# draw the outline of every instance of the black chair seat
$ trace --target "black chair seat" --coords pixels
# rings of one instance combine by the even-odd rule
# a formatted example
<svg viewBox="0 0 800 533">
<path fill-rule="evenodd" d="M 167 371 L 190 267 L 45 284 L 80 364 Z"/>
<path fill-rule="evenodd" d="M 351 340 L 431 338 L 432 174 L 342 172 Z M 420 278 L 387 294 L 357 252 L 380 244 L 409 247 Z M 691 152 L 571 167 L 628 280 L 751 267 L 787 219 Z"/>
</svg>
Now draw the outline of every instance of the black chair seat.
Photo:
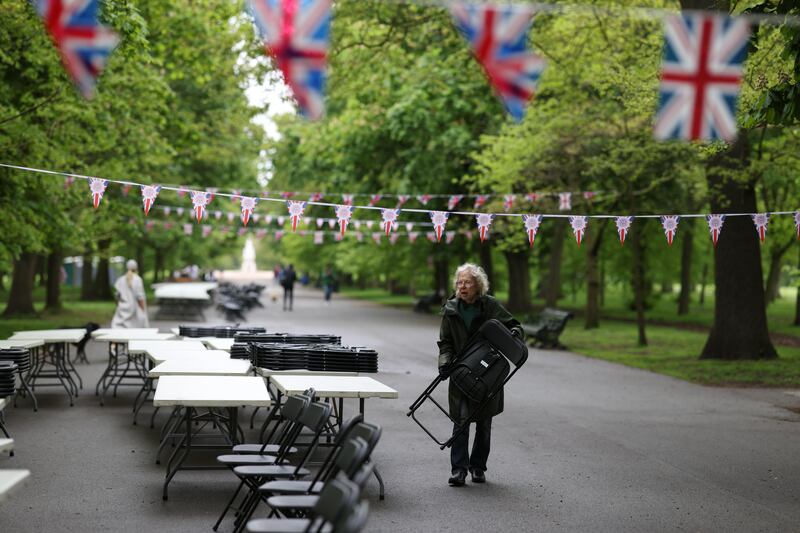
<svg viewBox="0 0 800 533">
<path fill-rule="evenodd" d="M 234 468 L 234 472 L 241 477 L 265 477 L 286 478 L 294 476 L 306 476 L 310 474 L 309 470 L 305 468 L 297 468 L 291 465 L 268 465 L 262 466 L 249 465 L 245 466 L 238 466 Z"/>
<path fill-rule="evenodd" d="M 225 455 L 217 456 L 217 462 L 227 465 L 272 465 L 276 462 L 276 457 L 271 455 L 251 454 L 229 454 Z"/>
<path fill-rule="evenodd" d="M 324 483 L 320 481 L 314 483 L 312 488 L 312 481 L 294 480 L 275 480 L 263 484 L 259 487 L 260 491 L 275 494 L 287 494 L 285 495 L 297 494 L 318 493 L 322 490 Z"/>
<path fill-rule="evenodd" d="M 251 533 L 301 533 L 307 530 L 310 521 L 307 519 L 291 519 L 286 518 L 282 519 L 259 519 L 248 521 L 246 530 Z M 332 531 L 332 527 L 326 524 L 320 530 L 327 533 Z"/>
<path fill-rule="evenodd" d="M 280 495 L 267 498 L 267 503 L 272 509 L 280 511 L 287 510 L 301 510 L 305 511 L 309 510 L 315 506 L 319 499 L 319 495 Z"/>
<path fill-rule="evenodd" d="M 232 451 L 237 454 L 266 453 L 264 454 L 278 453 L 280 449 L 280 446 L 276 444 L 269 444 L 265 448 L 263 444 L 241 444 L 233 447 Z M 287 453 L 297 453 L 297 448 L 292 446 Z"/>
</svg>

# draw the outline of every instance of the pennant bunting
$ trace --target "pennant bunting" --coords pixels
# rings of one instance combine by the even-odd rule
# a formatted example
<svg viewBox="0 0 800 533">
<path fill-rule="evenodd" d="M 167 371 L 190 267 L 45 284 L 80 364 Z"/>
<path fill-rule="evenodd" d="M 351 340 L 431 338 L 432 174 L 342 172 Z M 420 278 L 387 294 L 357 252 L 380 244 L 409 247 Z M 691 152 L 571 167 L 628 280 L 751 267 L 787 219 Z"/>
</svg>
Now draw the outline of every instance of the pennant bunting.
<svg viewBox="0 0 800 533">
<path fill-rule="evenodd" d="M 487 195 L 477 195 L 474 204 L 474 209 L 478 209 L 484 206 L 490 197 Z"/>
<path fill-rule="evenodd" d="M 368 229 L 372 229 L 373 225 L 374 225 L 374 221 L 373 220 L 369 220 L 365 222 Z"/>
<path fill-rule="evenodd" d="M 619 216 L 615 218 L 615 222 L 621 245 L 624 245 L 625 239 L 633 220 L 634 216 Z"/>
<path fill-rule="evenodd" d="M 800 240 L 800 209 L 799 211 L 795 211 L 794 216 L 793 214 L 794 221 L 796 228 L 796 232 L 798 240 Z"/>
<path fill-rule="evenodd" d="M 410 199 L 410 195 L 398 195 L 397 198 L 398 198 L 398 202 L 396 206 L 396 208 L 400 208 Z"/>
<path fill-rule="evenodd" d="M 398 240 L 400 235 L 397 233 L 392 233 L 389 238 L 392 245 L 396 244 Z"/>
<path fill-rule="evenodd" d="M 412 222 L 407 222 L 405 225 L 406 231 L 409 232 L 413 231 L 413 229 L 415 226 L 416 225 Z"/>
<path fill-rule="evenodd" d="M 244 226 L 248 226 L 247 225 L 250 219 L 257 204 L 258 200 L 256 197 L 245 197 L 240 198 L 241 215 L 241 219 Z"/>
<path fill-rule="evenodd" d="M 362 232 L 358 231 L 357 231 L 355 235 L 358 242 L 363 242 L 364 236 Z"/>
<path fill-rule="evenodd" d="M 580 246 L 587 226 L 587 216 L 569 216 L 569 222 L 575 236 L 578 246 Z"/>
<path fill-rule="evenodd" d="M 479 231 L 480 241 L 483 242 L 488 238 L 489 230 L 491 224 L 493 219 L 493 214 L 488 214 L 483 213 L 476 215 L 476 221 Z"/>
<path fill-rule="evenodd" d="M 73 183 L 74 183 L 76 178 L 71 176 L 66 176 L 64 182 L 64 190 L 66 190 L 70 188 Z"/>
<path fill-rule="evenodd" d="M 209 195 L 209 200 L 207 201 L 211 202 L 214 199 L 215 195 L 218 191 L 218 188 L 214 187 L 210 187 L 206 189 L 206 191 Z"/>
<path fill-rule="evenodd" d="M 596 193 L 592 191 L 586 191 L 582 193 L 583 197 L 583 198 L 589 202 L 596 196 Z"/>
<path fill-rule="evenodd" d="M 286 218 L 283 216 L 278 216 L 276 219 L 278 225 L 282 227 L 283 226 L 284 226 Z"/>
<path fill-rule="evenodd" d="M 125 197 L 127 197 L 129 193 L 132 186 L 131 184 L 127 184 L 127 183 L 123 185 L 122 190 L 122 195 Z"/>
<path fill-rule="evenodd" d="M 336 228 L 337 220 L 333 219 L 330 219 L 327 221 L 330 229 Z"/>
<path fill-rule="evenodd" d="M 324 92 L 327 74 L 326 62 L 329 45 L 332 0 L 248 0 L 248 4 L 268 54 L 273 58 L 274 64 L 283 74 L 285 83 L 291 88 L 302 114 L 313 121 L 321 118 L 325 111 Z"/>
<path fill-rule="evenodd" d="M 232 202 L 236 202 L 236 201 L 240 200 L 241 196 L 240 196 L 242 191 L 238 189 L 234 189 L 230 198 Z"/>
<path fill-rule="evenodd" d="M 318 228 L 322 228 L 322 225 L 323 227 L 325 221 L 321 218 L 317 218 L 316 220 L 316 224 Z"/>
<path fill-rule="evenodd" d="M 415 198 L 424 206 L 426 206 L 430 200 L 431 199 L 431 195 L 427 194 L 422 194 L 424 195 L 419 195 Z"/>
<path fill-rule="evenodd" d="M 46 28 L 59 52 L 66 71 L 84 98 L 89 99 L 93 98 L 97 79 L 105 67 L 108 59 L 119 41 L 118 35 L 108 27 L 98 21 L 98 10 L 101 0 L 84 0 L 80 1 L 60 0 L 39 0 L 34 3 L 39 15 L 43 20 Z"/>
<path fill-rule="evenodd" d="M 171 214 L 172 208 L 168 206 L 164 207 L 164 213 L 167 217 L 168 216 Z"/>
<path fill-rule="evenodd" d="M 770 216 L 770 213 L 760 213 L 756 214 L 750 214 L 753 221 L 760 240 L 763 243 L 765 239 Z"/>
<path fill-rule="evenodd" d="M 232 222 L 234 220 L 235 216 L 236 215 L 232 212 L 227 212 L 226 215 L 228 222 Z"/>
<path fill-rule="evenodd" d="M 340 235 L 344 236 L 348 224 L 352 215 L 353 210 L 352 206 L 346 205 L 340 205 L 336 207 L 335 212 L 340 229 Z"/>
<path fill-rule="evenodd" d="M 564 193 L 559 193 L 559 210 L 564 211 L 571 210 L 572 206 L 571 202 L 572 194 L 568 192 Z"/>
<path fill-rule="evenodd" d="M 214 211 L 214 216 L 216 220 L 220 220 L 223 214 L 222 211 L 218 210 Z"/>
<path fill-rule="evenodd" d="M 707 12 L 695 12 L 665 17 L 665 39 L 661 69 L 661 81 L 659 93 L 659 105 L 655 121 L 654 134 L 656 139 L 701 139 L 706 140 L 721 139 L 732 141 L 736 136 L 736 113 L 744 63 L 746 57 L 750 32 L 750 22 L 744 18 L 713 15 Z"/>
<path fill-rule="evenodd" d="M 178 198 L 184 198 L 189 191 L 189 190 L 183 187 L 180 187 L 176 192 Z"/>
<path fill-rule="evenodd" d="M 433 232 L 427 232 L 426 235 L 427 239 L 431 242 L 438 242 L 437 238 L 437 234 Z"/>
<path fill-rule="evenodd" d="M 321 231 L 318 231 L 314 232 L 314 243 L 318 245 L 320 245 L 324 243 L 324 233 Z"/>
<path fill-rule="evenodd" d="M 104 180 L 99 178 L 89 178 L 89 185 L 92 196 L 93 205 L 96 210 L 99 206 L 100 202 L 108 185 L 108 180 Z"/>
<path fill-rule="evenodd" d="M 292 198 L 294 196 L 294 192 L 288 191 L 284 191 L 280 193 L 281 198 L 286 199 Z"/>
<path fill-rule="evenodd" d="M 541 196 L 537 193 L 527 193 L 526 195 L 526 199 L 531 203 L 535 203 L 540 197 Z"/>
<path fill-rule="evenodd" d="M 445 236 L 446 240 L 446 244 L 450 244 L 454 241 L 456 234 L 457 233 L 450 231 L 452 232 L 447 232 Z"/>
<path fill-rule="evenodd" d="M 192 235 L 193 229 L 193 228 L 192 224 L 188 224 L 188 223 L 183 225 L 183 230 L 185 235 Z"/>
<path fill-rule="evenodd" d="M 284 235 L 284 232 L 280 230 L 279 230 L 274 233 L 274 237 L 275 241 L 280 241 Z"/>
<path fill-rule="evenodd" d="M 299 222 L 303 214 L 304 210 L 306 206 L 306 202 L 302 201 L 287 201 L 287 206 L 292 226 L 292 231 L 296 232 L 298 222 Z"/>
<path fill-rule="evenodd" d="M 178 216 L 182 216 L 184 214 L 184 210 L 185 211 L 183 207 L 177 207 L 176 209 L 176 213 Z"/>
<path fill-rule="evenodd" d="M 408 238 L 409 242 L 413 244 L 417 239 L 419 234 L 417 233 L 419 232 L 409 232 L 408 234 Z"/>
<path fill-rule="evenodd" d="M 154 204 L 157 197 L 160 191 L 161 187 L 158 185 L 141 185 L 141 191 L 143 203 L 143 207 L 145 216 L 148 215 L 150 210 Z"/>
<path fill-rule="evenodd" d="M 716 246 L 724 223 L 725 217 L 724 215 L 716 214 L 706 215 L 706 218 L 709 228 L 710 233 L 714 246 Z"/>
<path fill-rule="evenodd" d="M 382 223 L 386 235 L 388 236 L 396 223 L 399 215 L 400 211 L 399 209 L 381 209 Z"/>
<path fill-rule="evenodd" d="M 323 193 L 318 192 L 314 192 L 316 193 L 312 193 L 309 197 L 309 202 L 320 202 L 324 197 Z"/>
<path fill-rule="evenodd" d="M 505 211 L 508 212 L 512 209 L 515 201 L 516 195 L 512 194 L 506 194 L 505 196 L 504 194 L 503 206 Z"/>
<path fill-rule="evenodd" d="M 372 233 L 372 237 L 373 241 L 377 244 L 380 244 L 382 236 L 383 235 L 379 232 L 374 232 Z"/>
<path fill-rule="evenodd" d="M 468 241 L 472 241 L 473 237 L 473 232 L 468 230 L 463 233 Z"/>
<path fill-rule="evenodd" d="M 529 244 L 532 248 L 537 233 L 542 220 L 542 215 L 522 215 L 523 223 L 529 240 Z"/>
<path fill-rule="evenodd" d="M 193 206 L 193 210 L 198 223 L 201 221 L 206 212 L 206 208 L 211 199 L 211 194 L 204 191 L 191 191 L 191 197 Z"/>
<path fill-rule="evenodd" d="M 435 231 L 436 242 L 440 242 L 449 214 L 448 212 L 436 211 L 431 211 L 430 215 Z"/>
<path fill-rule="evenodd" d="M 448 199 L 448 205 L 447 210 L 449 211 L 453 211 L 458 203 L 463 199 L 464 195 L 451 195 Z"/>
<path fill-rule="evenodd" d="M 372 194 L 369 201 L 369 206 L 374 206 L 382 199 L 382 195 L 380 194 Z"/>
<path fill-rule="evenodd" d="M 669 245 L 671 246 L 673 242 L 675 236 L 677 232 L 678 224 L 680 219 L 680 215 L 667 215 L 665 216 L 661 216 L 661 221 L 664 232 Z"/>
<path fill-rule="evenodd" d="M 266 236 L 267 232 L 267 230 L 262 228 L 257 230 L 256 231 L 255 235 L 257 239 L 261 240 L 262 239 Z"/>
<path fill-rule="evenodd" d="M 271 215 L 265 215 L 265 216 L 264 220 L 266 224 L 271 224 L 273 220 L 273 216 Z"/>
<path fill-rule="evenodd" d="M 351 205 L 353 204 L 354 196 L 353 194 L 343 194 L 342 196 L 343 204 L 346 205 Z"/>
<path fill-rule="evenodd" d="M 540 77 L 546 62 L 527 48 L 534 10 L 523 5 L 504 5 L 453 3 L 448 6 L 457 28 L 469 43 L 476 58 L 481 65 L 507 111 L 518 122 L 524 118 L 526 104 L 533 98 Z"/>
</svg>

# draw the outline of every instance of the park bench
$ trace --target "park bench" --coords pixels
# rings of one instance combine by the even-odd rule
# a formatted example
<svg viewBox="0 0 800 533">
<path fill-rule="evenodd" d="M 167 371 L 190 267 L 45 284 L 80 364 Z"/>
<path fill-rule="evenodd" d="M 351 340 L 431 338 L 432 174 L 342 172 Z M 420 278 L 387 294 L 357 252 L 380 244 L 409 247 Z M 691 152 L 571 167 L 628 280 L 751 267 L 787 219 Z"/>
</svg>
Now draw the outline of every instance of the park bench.
<svg viewBox="0 0 800 533">
<path fill-rule="evenodd" d="M 417 301 L 414 307 L 414 312 L 426 313 L 431 313 L 430 307 L 433 305 L 437 306 L 441 306 L 443 302 L 443 298 L 437 293 L 431 293 L 431 294 L 423 296 Z"/>
<path fill-rule="evenodd" d="M 545 308 L 536 316 L 529 315 L 525 317 L 522 326 L 530 344 L 536 347 L 566 349 L 559 341 L 559 337 L 565 328 L 569 319 L 573 318 L 573 313 L 550 308 Z"/>
</svg>

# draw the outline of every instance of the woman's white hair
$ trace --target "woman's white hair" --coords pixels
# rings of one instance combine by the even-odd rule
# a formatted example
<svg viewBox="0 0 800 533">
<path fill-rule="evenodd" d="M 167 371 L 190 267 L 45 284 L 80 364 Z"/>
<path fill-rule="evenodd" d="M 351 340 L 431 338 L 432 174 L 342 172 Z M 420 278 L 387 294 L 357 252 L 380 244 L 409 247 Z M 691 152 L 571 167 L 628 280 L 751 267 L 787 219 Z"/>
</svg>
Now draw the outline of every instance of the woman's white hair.
<svg viewBox="0 0 800 533">
<path fill-rule="evenodd" d="M 465 263 L 457 268 L 454 276 L 453 285 L 455 291 L 457 292 L 457 281 L 460 274 L 465 273 L 469 274 L 476 281 L 478 288 L 478 294 L 481 296 L 487 295 L 489 288 L 489 282 L 486 274 L 482 267 L 471 263 Z"/>
</svg>

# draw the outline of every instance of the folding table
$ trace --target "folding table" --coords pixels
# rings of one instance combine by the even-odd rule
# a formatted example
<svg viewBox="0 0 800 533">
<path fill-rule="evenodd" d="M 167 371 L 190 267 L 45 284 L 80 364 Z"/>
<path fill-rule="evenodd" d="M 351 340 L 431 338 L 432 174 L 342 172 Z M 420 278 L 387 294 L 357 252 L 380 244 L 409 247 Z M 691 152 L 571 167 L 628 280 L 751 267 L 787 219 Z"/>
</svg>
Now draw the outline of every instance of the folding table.
<svg viewBox="0 0 800 533">
<path fill-rule="evenodd" d="M 280 395 L 291 395 L 300 394 L 309 388 L 314 388 L 317 397 L 324 398 L 338 399 L 338 424 L 340 428 L 343 417 L 343 399 L 348 398 L 359 398 L 359 411 L 363 416 L 365 399 L 374 398 L 396 399 L 400 396 L 397 391 L 370 377 L 366 376 L 312 375 L 307 374 L 301 375 L 271 375 L 271 381 L 279 392 L 276 402 L 280 404 Z M 376 467 L 374 473 L 379 483 L 379 497 L 382 501 L 385 496 L 384 483 Z"/>
<path fill-rule="evenodd" d="M 0 453 L 5 452 L 12 452 L 14 448 L 14 439 L 10 438 L 0 438 Z"/>
<path fill-rule="evenodd" d="M 243 360 L 208 359 L 202 358 L 193 360 L 188 358 L 183 359 L 176 359 L 164 361 L 150 370 L 148 374 L 148 378 L 160 378 L 165 376 L 180 375 L 199 375 L 222 376 L 246 376 L 250 373 L 251 366 L 249 362 Z"/>
<path fill-rule="evenodd" d="M 165 284 L 155 288 L 155 296 L 158 301 L 158 310 L 156 314 L 156 319 L 163 319 L 171 317 L 187 320 L 187 317 L 193 317 L 198 314 L 202 320 L 206 320 L 202 309 L 212 300 L 208 292 L 211 287 L 202 284 L 186 284 L 177 283 L 173 284 Z"/>
<path fill-rule="evenodd" d="M 0 340 L 0 349 L 20 348 L 27 349 L 34 349 L 42 346 L 45 344 L 44 340 L 39 339 L 37 340 Z"/>
<path fill-rule="evenodd" d="M 218 350 L 222 350 L 230 352 L 232 346 L 235 342 L 233 338 L 203 338 L 203 342 L 211 349 Z"/>
<path fill-rule="evenodd" d="M 14 489 L 18 488 L 30 477 L 30 470 L 14 469 L 0 469 L 0 502 L 3 502 Z"/>
<path fill-rule="evenodd" d="M 95 395 L 100 395 L 100 405 L 104 405 L 105 394 L 113 385 L 114 389 L 113 397 L 116 397 L 118 386 L 142 386 L 146 377 L 146 368 L 142 357 L 129 353 L 127 346 L 130 341 L 139 340 L 148 340 L 153 341 L 173 339 L 175 336 L 169 333 L 160 333 L 148 331 L 139 331 L 122 328 L 116 328 L 103 335 L 97 336 L 95 340 L 109 343 L 108 351 L 109 355 L 108 363 L 96 386 Z M 136 383 L 123 383 L 124 380 L 134 380 Z"/>
<path fill-rule="evenodd" d="M 62 386 L 67 393 L 70 400 L 70 406 L 74 405 L 74 399 L 78 394 L 78 389 L 82 387 L 82 381 L 79 374 L 70 360 L 70 352 L 69 345 L 80 341 L 86 333 L 86 329 L 75 329 L 33 330 L 16 332 L 7 340 L 11 342 L 22 341 L 43 341 L 44 346 L 41 351 L 37 348 L 32 354 L 34 359 L 29 376 L 29 384 L 34 391 L 38 381 L 42 378 L 54 378 L 59 382 L 47 383 L 39 383 L 39 386 Z M 45 365 L 51 365 L 53 370 L 45 370 Z"/>
<path fill-rule="evenodd" d="M 134 334 L 155 334 L 159 333 L 158 328 L 100 328 L 91 332 L 91 337 L 96 338 L 100 336 L 117 333 L 118 332 L 123 331 Z"/>
<path fill-rule="evenodd" d="M 159 379 L 153 402 L 156 407 L 182 407 L 184 411 L 185 430 L 179 444 L 169 458 L 162 497 L 165 501 L 168 497 L 168 486 L 178 470 L 195 469 L 212 469 L 227 468 L 223 466 L 185 466 L 184 462 L 193 450 L 202 449 L 228 450 L 238 442 L 238 406 L 269 406 L 271 401 L 263 378 L 248 376 L 164 376 Z M 193 433 L 192 422 L 198 419 L 195 415 L 198 408 L 207 408 L 211 409 L 220 407 L 228 410 L 227 429 L 221 423 L 219 427 L 225 440 L 224 446 L 212 445 L 200 445 L 192 441 Z M 219 421 L 219 415 L 212 415 L 215 421 Z"/>
</svg>

